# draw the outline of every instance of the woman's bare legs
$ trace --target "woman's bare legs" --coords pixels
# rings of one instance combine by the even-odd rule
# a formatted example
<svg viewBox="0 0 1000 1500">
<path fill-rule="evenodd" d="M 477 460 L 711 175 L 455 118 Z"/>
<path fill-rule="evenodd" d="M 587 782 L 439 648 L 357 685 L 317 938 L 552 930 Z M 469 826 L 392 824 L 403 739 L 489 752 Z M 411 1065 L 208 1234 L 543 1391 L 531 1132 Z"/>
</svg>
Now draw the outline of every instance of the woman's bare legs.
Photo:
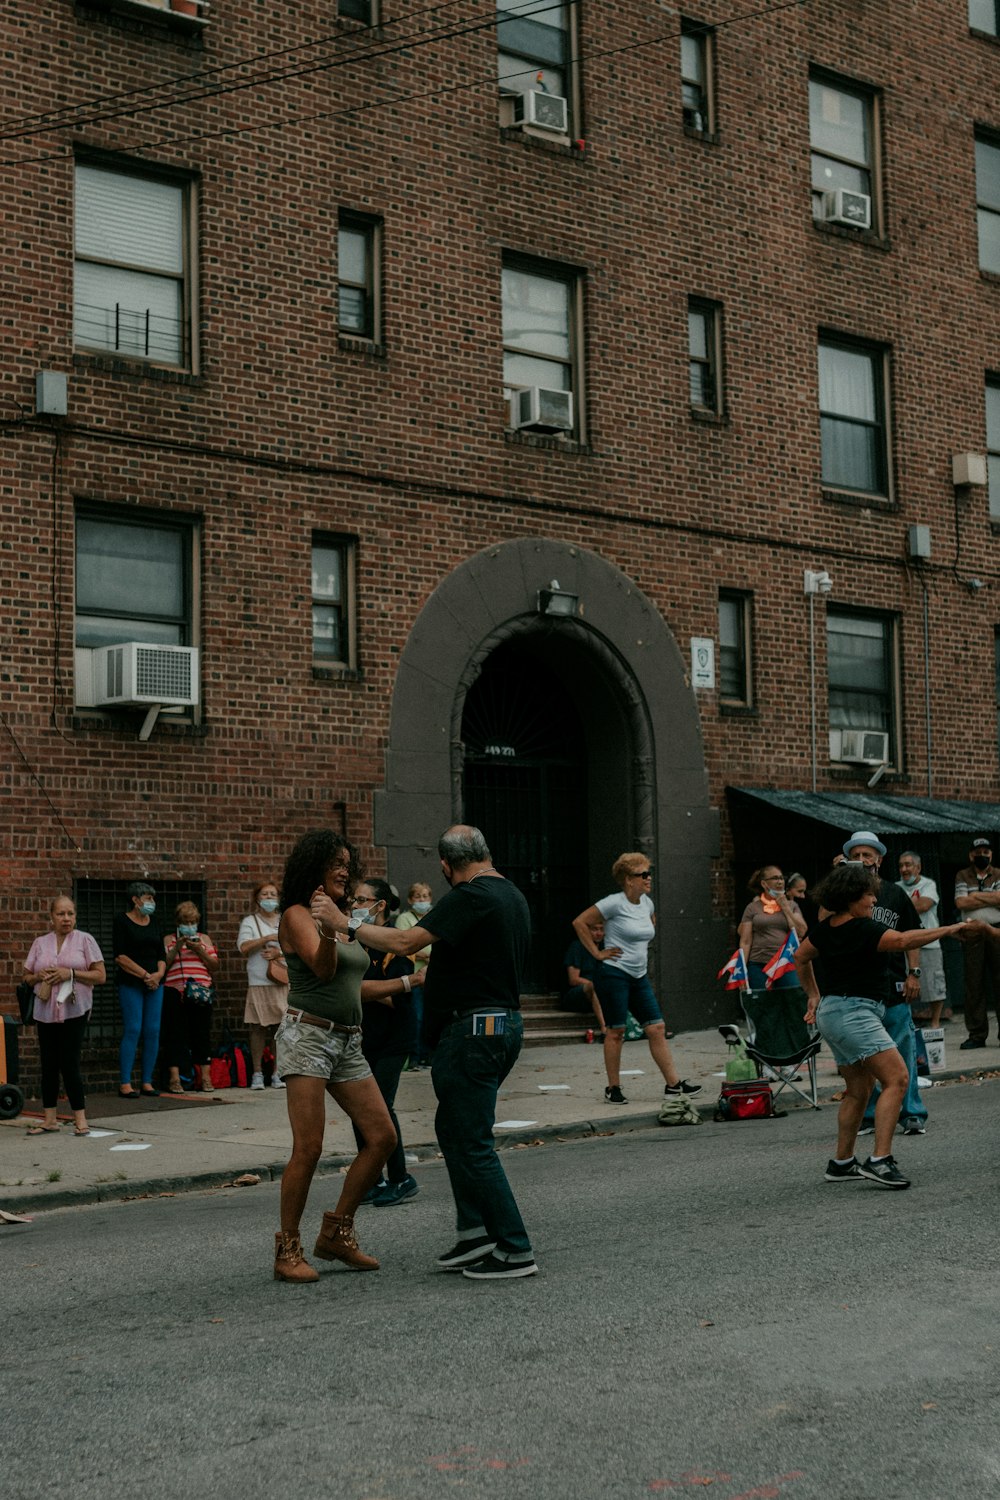
<svg viewBox="0 0 1000 1500">
<path fill-rule="evenodd" d="M 357 1127 L 365 1142 L 344 1178 L 342 1190 L 334 1212 L 352 1218 L 363 1198 L 379 1179 L 386 1161 L 397 1142 L 397 1135 L 384 1100 L 373 1076 L 349 1083 L 329 1083 L 326 1090 Z"/>
<path fill-rule="evenodd" d="M 894 1046 L 856 1064 L 841 1066 L 839 1070 L 845 1081 L 845 1094 L 838 1113 L 838 1132 L 837 1159 L 843 1161 L 854 1155 L 857 1135 L 874 1082 L 878 1081 L 882 1087 L 875 1113 L 874 1155 L 878 1158 L 892 1153 L 892 1139 L 908 1084 L 906 1065 Z"/>
<path fill-rule="evenodd" d="M 620 1071 L 621 1057 L 624 1038 L 624 1027 L 620 1028 L 609 1028 L 605 1030 L 603 1041 L 603 1053 L 609 1088 L 620 1085 Z"/>
<path fill-rule="evenodd" d="M 675 1086 L 680 1080 L 672 1056 L 672 1052 L 665 1034 L 665 1023 L 661 1021 L 644 1028 L 649 1049 L 652 1057 L 668 1086 Z"/>
</svg>

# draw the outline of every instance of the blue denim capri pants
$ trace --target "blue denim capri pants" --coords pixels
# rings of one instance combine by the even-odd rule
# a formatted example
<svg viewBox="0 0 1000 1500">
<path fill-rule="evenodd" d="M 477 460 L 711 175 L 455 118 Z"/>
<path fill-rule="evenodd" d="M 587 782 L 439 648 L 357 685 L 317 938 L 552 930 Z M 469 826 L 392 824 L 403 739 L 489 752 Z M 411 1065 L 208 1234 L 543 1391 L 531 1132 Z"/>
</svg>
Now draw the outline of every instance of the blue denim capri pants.
<svg viewBox="0 0 1000 1500">
<path fill-rule="evenodd" d="M 839 1067 L 857 1064 L 881 1052 L 895 1048 L 894 1042 L 883 1024 L 885 1006 L 869 998 L 854 996 L 831 995 L 822 997 L 816 1015 L 816 1024 L 823 1039 L 828 1045 Z"/>
<path fill-rule="evenodd" d="M 606 1026 L 612 1029 L 625 1028 L 629 1012 L 642 1027 L 663 1023 L 663 1017 L 647 975 L 636 977 L 603 961 L 598 967 L 593 981 Z"/>
</svg>

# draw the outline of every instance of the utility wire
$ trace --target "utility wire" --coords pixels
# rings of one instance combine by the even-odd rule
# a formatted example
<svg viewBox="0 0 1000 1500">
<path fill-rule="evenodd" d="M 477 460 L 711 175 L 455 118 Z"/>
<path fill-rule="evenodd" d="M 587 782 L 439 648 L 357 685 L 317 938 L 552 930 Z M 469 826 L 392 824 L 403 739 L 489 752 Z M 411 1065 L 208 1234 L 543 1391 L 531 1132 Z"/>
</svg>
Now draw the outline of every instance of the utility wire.
<svg viewBox="0 0 1000 1500">
<path fill-rule="evenodd" d="M 336 118 L 349 118 L 404 103 L 438 98 L 461 92 L 497 85 L 496 73 L 484 77 L 432 90 L 421 90 L 346 108 L 285 117 L 278 121 L 245 126 L 224 127 L 217 130 L 161 137 L 116 144 L 115 150 L 130 151 L 216 139 L 231 138 Z M 635 43 L 591 51 L 584 60 L 589 64 L 594 59 L 623 55 L 678 39 L 683 33 L 679 30 L 672 30 Z M 807 0 L 780 0 L 776 3 L 715 23 L 714 30 L 766 17 L 805 4 Z M 21 166 L 63 160 L 74 152 L 74 146 L 68 146 L 60 150 L 26 158 L 0 158 L 0 166 Z M 470 27 L 466 31 L 483 30 L 497 25 L 494 17 L 490 22 Z M 405 43 L 389 51 L 406 50 L 414 44 Z M 523 73 L 534 73 L 537 67 L 528 67 Z M 579 65 L 581 58 L 573 58 L 573 65 Z M 468 34 L 455 31 L 452 35 Z"/>
<path fill-rule="evenodd" d="M 5 714 L 0 711 L 0 720 L 11 739 L 29 776 L 38 788 L 49 807 L 56 821 L 77 854 L 83 853 L 82 849 L 68 829 L 60 814 L 39 777 L 28 760 Z"/>
</svg>

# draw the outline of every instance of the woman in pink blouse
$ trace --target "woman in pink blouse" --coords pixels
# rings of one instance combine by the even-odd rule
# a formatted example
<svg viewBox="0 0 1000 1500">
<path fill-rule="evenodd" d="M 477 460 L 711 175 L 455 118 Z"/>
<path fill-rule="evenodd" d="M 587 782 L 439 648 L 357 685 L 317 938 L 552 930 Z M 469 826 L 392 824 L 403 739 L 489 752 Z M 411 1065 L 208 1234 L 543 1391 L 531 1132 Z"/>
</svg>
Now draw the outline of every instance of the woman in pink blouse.
<svg viewBox="0 0 1000 1500">
<path fill-rule="evenodd" d="M 34 940 L 24 965 L 23 979 L 34 987 L 33 1015 L 37 1026 L 41 1067 L 43 1122 L 28 1129 L 29 1136 L 59 1131 L 57 1111 L 60 1074 L 74 1115 L 76 1137 L 89 1135 L 80 1062 L 84 1029 L 92 1007 L 92 987 L 106 982 L 105 964 L 99 946 L 91 935 L 76 929 L 76 908 L 70 897 L 60 894 L 50 904 L 51 931 Z"/>
</svg>

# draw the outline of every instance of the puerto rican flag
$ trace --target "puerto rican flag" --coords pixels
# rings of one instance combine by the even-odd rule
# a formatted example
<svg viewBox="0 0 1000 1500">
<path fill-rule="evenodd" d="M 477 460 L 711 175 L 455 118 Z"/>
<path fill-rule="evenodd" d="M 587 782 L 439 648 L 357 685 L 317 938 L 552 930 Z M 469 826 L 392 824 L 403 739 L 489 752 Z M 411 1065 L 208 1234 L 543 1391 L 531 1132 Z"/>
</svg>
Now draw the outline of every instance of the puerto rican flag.
<svg viewBox="0 0 1000 1500">
<path fill-rule="evenodd" d="M 738 989 L 750 989 L 749 976 L 744 955 L 742 949 L 738 948 L 729 960 L 717 974 L 718 979 L 728 976 L 726 983 L 727 990 Z"/>
<path fill-rule="evenodd" d="M 785 942 L 763 969 L 766 979 L 766 988 L 770 990 L 776 980 L 795 969 L 795 955 L 800 945 L 796 933 L 792 929 Z"/>
</svg>

